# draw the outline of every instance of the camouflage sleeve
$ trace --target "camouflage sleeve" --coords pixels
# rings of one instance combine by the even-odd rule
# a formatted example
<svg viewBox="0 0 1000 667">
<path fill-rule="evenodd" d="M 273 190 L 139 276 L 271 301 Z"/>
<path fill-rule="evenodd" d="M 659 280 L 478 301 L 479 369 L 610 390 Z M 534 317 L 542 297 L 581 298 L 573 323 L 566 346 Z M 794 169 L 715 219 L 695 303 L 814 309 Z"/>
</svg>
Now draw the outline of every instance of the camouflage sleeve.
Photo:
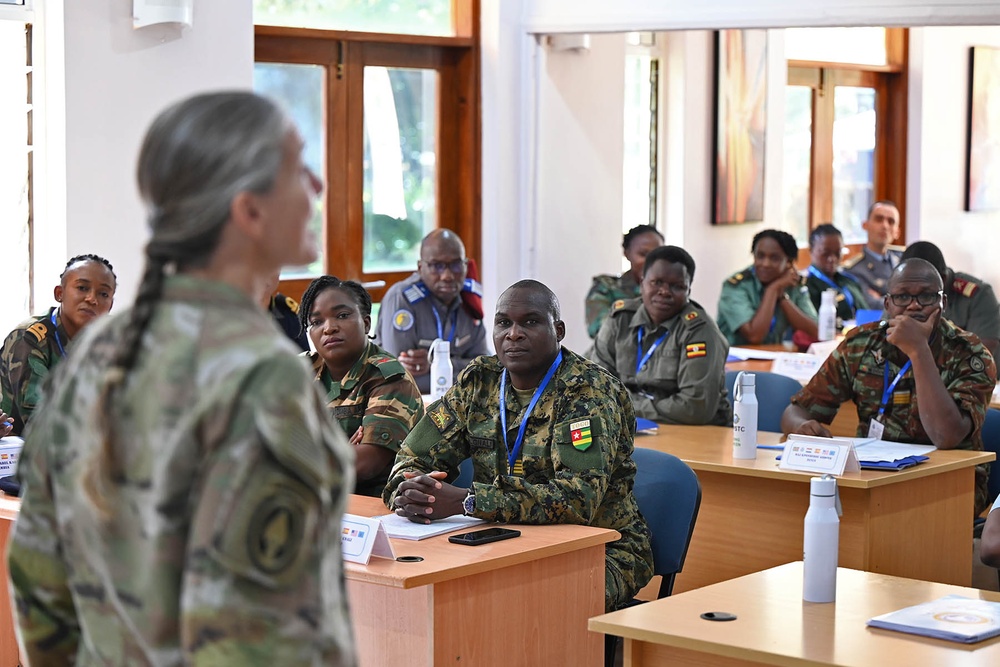
<svg viewBox="0 0 1000 667">
<path fill-rule="evenodd" d="M 216 446 L 206 461 L 191 500 L 193 511 L 185 561 L 179 568 L 182 579 L 179 618 L 181 646 L 187 665 L 241 664 L 352 664 L 352 634 L 347 609 L 340 543 L 340 519 L 347 490 L 353 487 L 353 461 L 345 437 L 328 419 L 322 401 L 299 362 L 291 357 L 278 357 L 258 366 L 243 385 L 232 418 L 223 424 L 210 423 L 212 414 L 224 414 L 225 410 L 210 412 L 201 429 L 217 433 Z"/>
<path fill-rule="evenodd" d="M 362 444 L 374 445 L 386 448 L 394 452 L 398 451 L 404 439 L 424 415 L 424 409 L 422 397 L 413 379 L 405 374 L 388 378 L 369 392 L 362 424 L 363 430 Z"/>
<path fill-rule="evenodd" d="M 969 439 L 981 430 L 997 379 L 995 362 L 983 344 L 977 341 L 966 355 L 950 355 L 946 362 L 949 367 L 949 376 L 946 388 L 960 410 L 971 417 L 973 424 Z"/>
<path fill-rule="evenodd" d="M 7 555 L 11 589 L 16 612 L 20 638 L 29 665 L 69 665 L 74 663 L 80 639 L 80 628 L 68 582 L 68 573 L 63 562 L 55 507 L 49 483 L 49 464 L 45 447 L 50 438 L 43 425 L 38 423 L 26 445 L 19 462 L 18 473 L 22 486 L 22 503 Z"/>
<path fill-rule="evenodd" d="M 616 298 L 613 283 L 615 277 L 608 275 L 601 275 L 594 277 L 592 285 L 586 297 L 585 304 L 585 314 L 588 336 L 592 339 L 596 337 Z"/>
<path fill-rule="evenodd" d="M 401 352 L 416 348 L 418 340 L 412 308 L 403 295 L 403 291 L 395 285 L 386 292 L 380 306 L 378 320 L 375 330 L 375 343 L 391 355 L 398 357 Z M 396 314 L 402 309 L 409 311 L 411 316 L 405 321 L 409 324 L 404 331 L 393 325 Z"/>
<path fill-rule="evenodd" d="M 720 329 L 731 345 L 737 344 L 737 333 L 742 326 L 751 320 L 756 313 L 756 310 L 748 298 L 741 283 L 733 284 L 727 279 L 722 285 L 719 301 L 717 322 Z"/>
<path fill-rule="evenodd" d="M 49 361 L 45 350 L 32 342 L 24 331 L 22 335 L 5 347 L 4 352 L 5 356 L 4 363 L 8 371 L 8 378 L 11 394 L 7 407 L 8 397 L 4 397 L 5 408 L 10 406 L 11 410 L 3 410 L 9 414 L 17 416 L 23 423 L 27 423 L 41 400 L 45 379 L 49 373 Z"/>
<path fill-rule="evenodd" d="M 851 358 L 860 359 L 863 350 L 858 349 L 858 337 L 848 336 L 834 351 L 810 380 L 807 385 L 792 397 L 790 402 L 806 410 L 812 418 L 826 424 L 830 424 L 844 402 L 854 398 L 853 385 L 852 380 L 857 370 L 848 363 Z"/>
</svg>

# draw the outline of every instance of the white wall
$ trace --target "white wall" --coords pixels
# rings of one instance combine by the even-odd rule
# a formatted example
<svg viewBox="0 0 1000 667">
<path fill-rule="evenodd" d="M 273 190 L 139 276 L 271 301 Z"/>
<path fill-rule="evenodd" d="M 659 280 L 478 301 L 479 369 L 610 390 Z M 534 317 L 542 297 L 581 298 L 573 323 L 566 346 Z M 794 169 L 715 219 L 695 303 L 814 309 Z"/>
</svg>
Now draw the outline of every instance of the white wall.
<svg viewBox="0 0 1000 667">
<path fill-rule="evenodd" d="M 969 47 L 974 46 L 1000 47 L 1000 27 L 943 27 L 922 29 L 911 53 L 911 78 L 921 83 L 911 91 L 910 109 L 920 112 L 910 114 L 910 146 L 919 145 L 918 153 L 910 149 L 911 161 L 908 186 L 909 210 L 919 211 L 919 218 L 908 222 L 908 241 L 930 240 L 939 246 L 950 266 L 981 278 L 1000 288 L 1000 211 L 970 213 L 964 211 L 967 165 L 966 161 L 969 87 Z"/>
<path fill-rule="evenodd" d="M 156 26 L 133 30 L 131 18 L 131 0 L 93 0 L 81 1 L 39 0 L 39 12 L 44 16 L 42 48 L 46 83 L 44 87 L 47 137 L 42 150 L 45 160 L 44 196 L 36 227 L 35 264 L 36 310 L 41 310 L 51 300 L 51 290 L 68 256 L 89 252 L 103 255 L 113 263 L 119 278 L 118 304 L 132 301 L 142 265 L 141 249 L 147 237 L 142 208 L 137 195 L 134 176 L 135 163 L 142 135 L 156 113 L 172 102 L 201 90 L 252 86 L 253 38 L 251 3 L 241 0 L 214 0 L 194 3 L 193 27 Z"/>
</svg>

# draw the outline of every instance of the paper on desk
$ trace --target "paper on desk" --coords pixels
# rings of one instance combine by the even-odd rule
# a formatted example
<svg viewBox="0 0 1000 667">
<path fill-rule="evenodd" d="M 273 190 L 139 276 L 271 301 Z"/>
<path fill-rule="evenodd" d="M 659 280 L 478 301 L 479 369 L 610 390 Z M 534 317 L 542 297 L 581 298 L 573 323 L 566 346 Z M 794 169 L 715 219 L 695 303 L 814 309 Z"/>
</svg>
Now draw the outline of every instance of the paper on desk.
<svg viewBox="0 0 1000 667">
<path fill-rule="evenodd" d="M 974 643 L 1000 634 L 1000 603 L 954 595 L 949 595 L 938 599 L 877 616 L 867 621 L 869 626 L 964 643 Z"/>
<path fill-rule="evenodd" d="M 932 445 L 924 445 L 906 444 L 880 440 L 872 440 L 855 445 L 855 450 L 859 460 L 863 462 L 890 462 L 915 456 L 923 456 L 937 449 Z"/>
<path fill-rule="evenodd" d="M 431 537 L 462 529 L 475 527 L 485 521 L 477 518 L 457 515 L 434 521 L 430 524 L 419 524 L 393 513 L 376 517 L 380 520 L 387 534 L 392 538 L 412 540 L 420 540 Z"/>
<path fill-rule="evenodd" d="M 783 352 L 768 350 L 761 350 L 757 349 L 731 346 L 729 349 L 729 356 L 737 357 L 743 360 L 753 359 L 764 360 L 773 360 Z"/>
</svg>

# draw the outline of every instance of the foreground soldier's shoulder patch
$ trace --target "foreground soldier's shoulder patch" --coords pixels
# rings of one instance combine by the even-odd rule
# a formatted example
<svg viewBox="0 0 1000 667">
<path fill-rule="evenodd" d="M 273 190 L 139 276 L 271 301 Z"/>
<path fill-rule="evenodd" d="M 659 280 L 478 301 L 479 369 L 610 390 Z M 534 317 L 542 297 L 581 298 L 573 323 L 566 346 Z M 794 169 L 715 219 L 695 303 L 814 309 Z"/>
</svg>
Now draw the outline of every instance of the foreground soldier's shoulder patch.
<svg viewBox="0 0 1000 667">
<path fill-rule="evenodd" d="M 457 421 L 455 416 L 447 406 L 443 402 L 439 401 L 436 406 L 432 407 L 427 414 L 438 429 L 442 433 L 446 431 Z"/>
<path fill-rule="evenodd" d="M 707 347 L 705 342 L 699 342 L 686 345 L 686 358 L 704 357 L 707 353 Z"/>
</svg>

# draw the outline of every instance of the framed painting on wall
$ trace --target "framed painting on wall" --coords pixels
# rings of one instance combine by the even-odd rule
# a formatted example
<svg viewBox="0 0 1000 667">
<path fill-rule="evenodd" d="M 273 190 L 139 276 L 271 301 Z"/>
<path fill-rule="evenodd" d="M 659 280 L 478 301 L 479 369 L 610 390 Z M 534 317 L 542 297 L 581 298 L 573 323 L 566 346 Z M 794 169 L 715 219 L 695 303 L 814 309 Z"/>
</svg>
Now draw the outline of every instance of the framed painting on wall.
<svg viewBox="0 0 1000 667">
<path fill-rule="evenodd" d="M 763 30 L 723 30 L 716 33 L 715 104 L 713 182 L 713 224 L 738 224 L 763 221 L 767 95 L 767 32 Z"/>
<path fill-rule="evenodd" d="M 968 121 L 966 211 L 1000 210 L 1000 48 L 982 47 L 971 47 L 970 52 L 970 85 Z"/>
</svg>

